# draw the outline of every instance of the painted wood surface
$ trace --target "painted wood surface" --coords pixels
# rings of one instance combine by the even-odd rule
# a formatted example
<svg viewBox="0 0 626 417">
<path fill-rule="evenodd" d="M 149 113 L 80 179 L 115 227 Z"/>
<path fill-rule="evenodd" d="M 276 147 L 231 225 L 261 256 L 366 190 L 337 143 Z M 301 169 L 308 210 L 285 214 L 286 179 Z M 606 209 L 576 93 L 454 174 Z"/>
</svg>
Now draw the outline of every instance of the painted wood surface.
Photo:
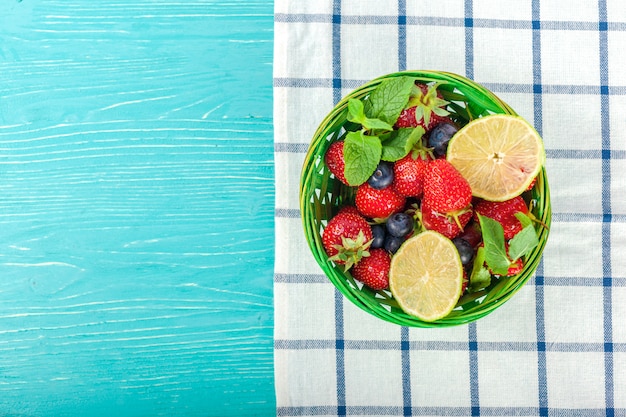
<svg viewBox="0 0 626 417">
<path fill-rule="evenodd" d="M 241 416 L 274 415 L 272 311 L 273 223 L 272 67 L 273 7 L 271 1 L 148 0 L 3 0 L 0 4 L 0 416 Z"/>
</svg>

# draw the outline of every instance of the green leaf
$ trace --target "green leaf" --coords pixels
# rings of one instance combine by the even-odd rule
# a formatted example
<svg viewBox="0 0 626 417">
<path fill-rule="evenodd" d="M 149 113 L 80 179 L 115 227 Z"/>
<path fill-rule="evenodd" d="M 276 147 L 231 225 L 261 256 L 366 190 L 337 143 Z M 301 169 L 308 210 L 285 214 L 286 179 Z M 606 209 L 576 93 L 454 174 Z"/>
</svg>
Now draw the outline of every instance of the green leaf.
<svg viewBox="0 0 626 417">
<path fill-rule="evenodd" d="M 514 261 L 529 253 L 540 243 L 534 228 L 531 224 L 526 226 L 509 241 L 509 257 Z"/>
<path fill-rule="evenodd" d="M 401 112 L 407 105 L 412 88 L 415 82 L 415 78 L 406 76 L 384 79 L 370 94 L 366 100 L 364 110 L 367 117 L 373 119 L 377 118 L 391 125 L 395 124 Z"/>
<path fill-rule="evenodd" d="M 394 127 L 385 122 L 379 119 L 374 119 L 366 118 L 363 122 L 363 127 L 369 130 L 372 130 L 377 129 L 379 130 L 392 131 Z"/>
<path fill-rule="evenodd" d="M 520 222 L 524 228 L 533 224 L 533 222 L 530 217 L 525 214 L 522 212 L 519 212 L 515 213 L 515 216 Z"/>
<path fill-rule="evenodd" d="M 504 232 L 500 223 L 488 217 L 478 214 L 478 216 L 481 228 L 485 251 L 485 259 L 488 266 L 494 274 L 502 275 L 506 275 L 511 262 L 508 257 L 506 251 L 504 239 Z"/>
<path fill-rule="evenodd" d="M 362 101 L 355 99 L 350 99 L 348 102 L 348 113 L 347 118 L 349 122 L 357 123 L 363 126 L 367 130 L 372 130 L 377 129 L 379 130 L 392 131 L 394 127 L 384 121 L 376 118 L 369 118 L 365 115 L 364 110 L 364 106 Z"/>
<path fill-rule="evenodd" d="M 364 103 L 357 99 L 349 99 L 348 104 L 348 111 L 347 120 L 351 122 L 357 123 L 362 125 L 366 118 L 364 111 Z"/>
<path fill-rule="evenodd" d="M 345 176 L 348 183 L 353 186 L 357 186 L 365 182 L 372 174 L 375 170 L 380 160 L 382 151 L 382 146 L 379 138 L 375 136 L 366 136 L 362 130 L 357 132 L 349 132 L 346 137 L 344 144 Z"/>
<path fill-rule="evenodd" d="M 485 247 L 479 247 L 476 254 L 474 261 L 468 289 L 469 292 L 475 292 L 485 288 L 490 285 L 491 281 L 491 275 L 487 268 L 484 266 L 485 260 Z"/>
<path fill-rule="evenodd" d="M 419 127 L 417 128 L 402 128 L 395 131 L 393 136 L 388 140 L 384 140 L 383 143 L 382 154 L 381 159 L 389 162 L 394 162 L 402 158 L 408 154 L 416 143 L 420 141 L 424 133 L 423 128 Z"/>
</svg>

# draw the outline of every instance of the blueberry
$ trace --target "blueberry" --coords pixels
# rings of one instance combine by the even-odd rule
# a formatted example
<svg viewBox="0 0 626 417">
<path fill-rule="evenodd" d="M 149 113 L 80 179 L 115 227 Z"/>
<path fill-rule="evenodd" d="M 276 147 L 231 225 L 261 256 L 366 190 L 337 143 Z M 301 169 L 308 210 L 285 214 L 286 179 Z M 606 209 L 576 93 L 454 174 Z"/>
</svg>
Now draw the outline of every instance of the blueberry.
<svg viewBox="0 0 626 417">
<path fill-rule="evenodd" d="M 446 154 L 448 142 L 452 137 L 458 130 L 457 127 L 450 123 L 444 122 L 435 126 L 431 131 L 428 138 L 428 146 L 432 148 L 435 156 L 440 157 Z"/>
<path fill-rule="evenodd" d="M 373 240 L 370 246 L 372 248 L 382 248 L 384 245 L 386 235 L 385 228 L 383 225 L 373 225 L 372 228 Z"/>
<path fill-rule="evenodd" d="M 388 235 L 385 240 L 384 249 L 393 254 L 396 253 L 404 241 L 404 238 L 390 235 Z"/>
<path fill-rule="evenodd" d="M 368 184 L 372 187 L 376 189 L 383 189 L 389 186 L 393 181 L 394 176 L 393 171 L 393 164 L 389 163 L 390 162 L 381 161 L 376 168 L 374 172 L 368 180 Z"/>
<path fill-rule="evenodd" d="M 406 236 L 409 232 L 413 230 L 414 225 L 413 222 L 413 218 L 409 215 L 405 213 L 401 212 L 402 213 L 395 213 L 389 217 L 386 223 L 387 232 L 391 235 L 397 237 L 402 237 Z"/>
<path fill-rule="evenodd" d="M 461 261 L 463 265 L 467 265 L 472 259 L 474 255 L 474 251 L 472 246 L 467 240 L 457 237 L 452 240 L 458 251 L 460 256 Z"/>
</svg>

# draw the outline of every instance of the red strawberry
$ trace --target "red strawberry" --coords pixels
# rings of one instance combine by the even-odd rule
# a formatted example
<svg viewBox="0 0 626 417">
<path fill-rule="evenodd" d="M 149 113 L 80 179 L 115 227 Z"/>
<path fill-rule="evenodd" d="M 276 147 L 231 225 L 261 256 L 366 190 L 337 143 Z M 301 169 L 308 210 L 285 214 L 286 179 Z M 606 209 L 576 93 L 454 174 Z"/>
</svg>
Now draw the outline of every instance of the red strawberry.
<svg viewBox="0 0 626 417">
<path fill-rule="evenodd" d="M 397 120 L 395 127 L 397 129 L 401 128 L 422 127 L 425 132 L 429 132 L 435 126 L 440 123 L 445 122 L 451 122 L 451 119 L 445 116 L 440 116 L 434 113 L 430 113 L 428 125 L 423 116 L 418 120 L 416 115 L 417 105 L 403 110 Z"/>
<path fill-rule="evenodd" d="M 322 234 L 322 242 L 325 250 L 331 260 L 338 264 L 343 264 L 347 270 L 364 257 L 369 255 L 368 250 L 373 237 L 371 227 L 365 219 L 360 215 L 353 212 L 352 209 L 342 209 L 339 213 L 330 220 L 327 225 Z"/>
<path fill-rule="evenodd" d="M 348 214 L 359 215 L 360 217 L 360 213 L 356 207 L 351 205 L 346 205 L 342 207 L 341 208 L 337 214 L 337 215 L 342 214 Z"/>
<path fill-rule="evenodd" d="M 417 155 L 415 157 L 410 153 L 394 163 L 394 178 L 392 186 L 397 193 L 406 197 L 421 197 L 423 190 L 423 183 L 425 168 L 431 158 L 427 156 Z"/>
<path fill-rule="evenodd" d="M 324 159 L 325 163 L 327 167 L 336 178 L 344 184 L 349 185 L 346 180 L 344 172 L 345 168 L 345 163 L 343 151 L 344 145 L 344 141 L 338 141 L 332 143 L 327 150 Z"/>
<path fill-rule="evenodd" d="M 402 211 L 404 207 L 406 199 L 395 191 L 392 186 L 379 190 L 372 187 L 366 182 L 357 188 L 355 200 L 356 207 L 363 216 L 378 219 L 384 219 L 394 213 Z"/>
<path fill-rule="evenodd" d="M 417 83 L 409 99 L 407 106 L 401 113 L 395 125 L 396 128 L 421 127 L 427 132 L 438 123 L 449 120 L 446 116 L 450 113 L 444 107 L 449 103 L 442 98 L 441 94 L 437 89 L 437 85 L 429 86 L 422 83 Z"/>
<path fill-rule="evenodd" d="M 362 282 L 367 286 L 374 290 L 382 290 L 388 288 L 389 282 L 389 273 L 391 258 L 388 252 L 381 248 L 376 249 L 372 249 L 369 256 L 362 259 L 353 267 L 351 274 L 357 280 Z"/>
<path fill-rule="evenodd" d="M 465 226 L 472 219 L 472 211 L 469 207 L 465 212 L 457 214 L 457 217 L 451 216 L 444 213 L 440 213 L 432 209 L 427 200 L 422 200 L 421 213 L 422 225 L 428 230 L 434 230 L 451 239 L 452 239 L 460 234 Z"/>
<path fill-rule="evenodd" d="M 535 177 L 531 182 L 527 188 L 526 191 L 529 191 L 533 189 L 537 181 L 537 177 Z"/>
<path fill-rule="evenodd" d="M 444 159 L 436 159 L 427 165 L 424 176 L 424 195 L 423 199 L 427 201 L 432 210 L 449 215 L 454 215 L 454 213 L 467 208 L 470 204 L 472 200 L 472 192 L 469 184 L 454 166 Z"/>
<path fill-rule="evenodd" d="M 517 233 L 521 231 L 523 227 L 521 223 L 515 216 L 516 213 L 521 212 L 526 215 L 529 213 L 527 205 L 521 196 L 518 196 L 502 202 L 494 202 L 482 200 L 476 203 L 474 208 L 475 212 L 484 216 L 489 217 L 499 222 L 502 226 L 504 230 L 504 236 L 505 240 L 509 240 L 514 237 Z"/>
</svg>

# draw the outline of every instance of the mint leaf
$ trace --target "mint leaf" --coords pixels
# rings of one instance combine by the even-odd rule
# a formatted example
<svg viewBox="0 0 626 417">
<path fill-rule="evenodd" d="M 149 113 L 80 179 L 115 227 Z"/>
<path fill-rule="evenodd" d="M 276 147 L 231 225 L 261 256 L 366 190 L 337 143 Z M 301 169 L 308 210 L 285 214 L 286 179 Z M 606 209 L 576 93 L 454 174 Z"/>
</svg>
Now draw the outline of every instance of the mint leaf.
<svg viewBox="0 0 626 417">
<path fill-rule="evenodd" d="M 531 224 L 526 226 L 510 240 L 509 251 L 509 257 L 514 261 L 529 253 L 531 251 L 539 244 L 538 238 L 534 228 Z"/>
<path fill-rule="evenodd" d="M 360 124 L 367 130 L 372 130 L 377 129 L 379 130 L 392 131 L 394 127 L 387 123 L 382 120 L 375 118 L 368 118 L 364 113 L 364 107 L 363 103 L 359 100 L 355 99 L 350 99 L 348 102 L 348 115 L 347 117 L 348 121 Z"/>
<path fill-rule="evenodd" d="M 415 82 L 415 78 L 406 76 L 389 78 L 381 82 L 369 95 L 365 102 L 365 113 L 368 118 L 377 118 L 391 125 L 395 124 L 401 112 L 407 105 L 412 88 Z"/>
<path fill-rule="evenodd" d="M 469 281 L 468 292 L 475 292 L 485 288 L 490 285 L 491 281 L 491 275 L 487 268 L 486 269 L 484 265 L 485 261 L 485 247 L 479 247 L 476 254 L 474 261 L 471 275 Z"/>
<path fill-rule="evenodd" d="M 377 136 L 366 136 L 362 130 L 357 132 L 349 132 L 346 136 L 344 144 L 344 154 L 345 166 L 344 171 L 345 177 L 348 183 L 353 186 L 357 186 L 365 182 L 372 174 L 375 170 L 380 160 L 382 151 L 382 146 L 380 140 Z"/>
<path fill-rule="evenodd" d="M 392 131 L 394 127 L 385 122 L 379 119 L 374 119 L 366 118 L 363 122 L 363 127 L 369 130 L 377 129 L 381 130 Z"/>
<path fill-rule="evenodd" d="M 501 275 L 506 275 L 511 262 L 508 257 L 506 251 L 504 239 L 504 232 L 500 223 L 488 217 L 478 214 L 478 216 L 481 228 L 485 251 L 485 259 L 488 266 L 494 274 Z"/>
<path fill-rule="evenodd" d="M 362 125 L 366 118 L 364 111 L 364 103 L 357 99 L 349 99 L 348 104 L 348 113 L 347 117 L 348 121 L 361 124 Z"/>
<path fill-rule="evenodd" d="M 520 212 L 515 213 L 515 217 L 519 220 L 522 225 L 522 227 L 526 227 L 532 225 L 533 223 L 530 217 L 520 211 Z"/>
<path fill-rule="evenodd" d="M 424 129 L 420 127 L 416 128 L 402 128 L 394 131 L 392 136 L 388 140 L 384 140 L 383 143 L 382 154 L 381 159 L 389 162 L 394 162 L 406 156 L 414 146 L 414 145 L 420 141 L 424 133 Z"/>
</svg>

